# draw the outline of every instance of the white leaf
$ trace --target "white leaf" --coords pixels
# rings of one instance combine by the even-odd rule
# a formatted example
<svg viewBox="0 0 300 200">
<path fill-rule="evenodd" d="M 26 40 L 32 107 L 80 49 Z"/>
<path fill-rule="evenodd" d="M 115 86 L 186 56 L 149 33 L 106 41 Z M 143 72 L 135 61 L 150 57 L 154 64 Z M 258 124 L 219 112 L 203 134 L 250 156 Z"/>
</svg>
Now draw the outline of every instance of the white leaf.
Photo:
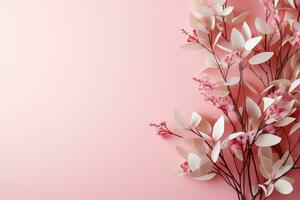
<svg viewBox="0 0 300 200">
<path fill-rule="evenodd" d="M 233 28 L 231 34 L 231 42 L 234 49 L 242 49 L 245 43 L 245 40 L 242 34 L 235 28 Z"/>
<path fill-rule="evenodd" d="M 250 51 L 261 41 L 262 37 L 263 36 L 259 36 L 257 37 L 252 38 L 248 40 L 247 40 L 244 46 L 245 49 L 249 51 Z"/>
<path fill-rule="evenodd" d="M 225 120 L 223 114 L 216 122 L 213 127 L 213 139 L 216 141 L 220 139 L 224 133 Z"/>
<path fill-rule="evenodd" d="M 271 27 L 261 18 L 259 17 L 257 17 L 255 21 L 255 26 L 257 30 L 261 33 L 266 34 L 270 34 L 272 31 Z"/>
<path fill-rule="evenodd" d="M 193 171 L 199 168 L 200 166 L 201 161 L 200 157 L 193 153 L 191 153 L 188 155 L 188 159 L 187 159 L 189 166 L 189 168 Z"/>
<path fill-rule="evenodd" d="M 187 50 L 193 51 L 200 50 L 203 48 L 199 43 L 187 43 L 183 45 L 182 44 L 181 48 Z"/>
<path fill-rule="evenodd" d="M 275 101 L 275 99 L 269 97 L 265 97 L 263 98 L 264 106 L 264 111 L 263 109 L 264 113 Z"/>
<path fill-rule="evenodd" d="M 231 86 L 238 84 L 240 81 L 240 77 L 236 76 L 232 76 L 234 77 L 229 78 L 226 83 L 226 85 Z"/>
<path fill-rule="evenodd" d="M 276 181 L 275 184 L 275 189 L 282 194 L 289 194 L 293 191 L 293 187 L 290 182 L 287 182 L 289 181 L 282 179 L 280 179 Z"/>
<path fill-rule="evenodd" d="M 281 139 L 281 138 L 275 135 L 271 134 L 262 134 L 258 136 L 255 142 L 256 145 L 260 147 L 268 147 L 273 146 L 279 143 L 280 143 Z"/>
<path fill-rule="evenodd" d="M 294 0 L 287 0 L 287 1 L 292 8 L 296 9 L 295 3 Z"/>
<path fill-rule="evenodd" d="M 259 107 L 251 98 L 247 97 L 246 100 L 246 109 L 249 117 L 256 119 L 259 119 L 261 115 L 261 111 Z"/>
<path fill-rule="evenodd" d="M 218 141 L 215 145 L 211 153 L 211 158 L 214 163 L 216 163 L 219 157 L 220 152 L 221 148 L 221 141 Z"/>
<path fill-rule="evenodd" d="M 201 121 L 201 117 L 198 113 L 194 112 L 192 114 L 191 120 L 191 124 L 193 127 L 197 127 L 198 125 Z"/>
<path fill-rule="evenodd" d="M 189 127 L 189 123 L 187 121 L 182 115 L 181 113 L 176 110 L 174 112 L 174 116 L 176 123 L 179 128 L 184 129 Z"/>
<path fill-rule="evenodd" d="M 270 196 L 273 192 L 275 187 L 274 184 L 270 184 L 267 189 L 267 192 L 266 197 Z"/>
<path fill-rule="evenodd" d="M 216 35 L 213 46 L 215 47 L 219 40 L 222 34 L 222 32 L 220 32 Z"/>
<path fill-rule="evenodd" d="M 294 121 L 296 119 L 292 117 L 285 117 L 281 119 L 277 122 L 275 124 L 276 127 L 283 127 L 288 125 Z"/>
<path fill-rule="evenodd" d="M 187 159 L 189 154 L 189 152 L 181 147 L 177 146 L 176 145 L 176 150 L 179 155 L 180 155 L 185 159 Z"/>
<path fill-rule="evenodd" d="M 251 30 L 249 26 L 246 22 L 244 22 L 242 27 L 241 32 L 242 33 L 244 38 L 247 40 L 248 40 L 253 37 L 252 36 Z"/>
<path fill-rule="evenodd" d="M 298 122 L 292 126 L 290 130 L 289 136 L 296 132 L 300 127 L 300 122 Z"/>
<path fill-rule="evenodd" d="M 222 16 L 226 16 L 230 14 L 231 14 L 234 8 L 235 7 L 230 6 L 228 7 L 227 7 L 218 14 Z"/>
<path fill-rule="evenodd" d="M 250 91 L 256 95 L 259 95 L 259 93 L 254 86 L 251 85 L 253 84 L 251 84 L 246 81 L 244 81 L 245 85 L 246 86 L 247 86 Z"/>
<path fill-rule="evenodd" d="M 207 155 L 209 151 L 209 146 L 207 145 L 203 139 L 194 139 L 194 146 L 198 153 L 203 156 Z"/>
<path fill-rule="evenodd" d="M 204 25 L 200 23 L 199 19 L 196 17 L 191 13 L 189 15 L 189 21 L 191 28 L 192 28 L 199 31 L 207 34 L 208 33 L 209 33 L 207 29 Z"/>
<path fill-rule="evenodd" d="M 289 89 L 289 91 L 290 93 L 294 91 L 300 84 L 300 79 L 295 79 L 297 80 L 293 81 Z"/>
<path fill-rule="evenodd" d="M 229 43 L 223 43 L 222 45 L 218 44 L 217 43 L 217 47 L 226 52 L 231 53 L 233 52 L 233 46 Z"/>
<path fill-rule="evenodd" d="M 209 17 L 214 15 L 214 13 L 213 9 L 205 5 L 197 5 L 196 8 L 197 12 L 201 15 L 205 17 Z"/>
<path fill-rule="evenodd" d="M 207 181 L 212 179 L 218 174 L 214 173 L 209 173 L 209 174 L 199 177 L 194 177 L 195 180 L 203 181 Z"/>
<path fill-rule="evenodd" d="M 259 53 L 255 55 L 251 58 L 250 58 L 248 62 L 250 63 L 248 64 L 255 65 L 260 64 L 265 62 L 271 59 L 274 53 L 272 52 L 261 52 L 263 53 Z"/>
<path fill-rule="evenodd" d="M 238 24 L 245 21 L 246 19 L 250 14 L 250 12 L 245 12 L 243 13 L 242 13 L 236 17 L 233 18 L 232 21 L 233 24 Z"/>
</svg>

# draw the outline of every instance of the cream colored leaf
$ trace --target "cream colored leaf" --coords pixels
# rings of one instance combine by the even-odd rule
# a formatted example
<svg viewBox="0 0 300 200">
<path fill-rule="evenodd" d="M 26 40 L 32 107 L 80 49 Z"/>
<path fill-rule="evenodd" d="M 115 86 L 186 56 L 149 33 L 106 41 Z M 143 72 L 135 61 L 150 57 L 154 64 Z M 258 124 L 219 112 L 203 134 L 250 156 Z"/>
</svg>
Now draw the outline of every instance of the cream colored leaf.
<svg viewBox="0 0 300 200">
<path fill-rule="evenodd" d="M 214 163 L 216 163 L 219 157 L 219 156 L 221 149 L 221 141 L 218 141 L 215 145 L 211 153 L 211 158 Z"/>
<path fill-rule="evenodd" d="M 232 12 L 234 8 L 235 7 L 230 6 L 228 7 L 227 7 L 218 14 L 222 16 L 227 16 L 232 13 Z"/>
<path fill-rule="evenodd" d="M 295 3 L 294 0 L 287 0 L 287 1 L 292 8 L 296 9 Z"/>
<path fill-rule="evenodd" d="M 198 130 L 202 132 L 207 133 L 207 134 L 212 132 L 212 127 L 210 123 L 204 118 L 203 117 L 200 123 L 197 127 Z"/>
<path fill-rule="evenodd" d="M 259 119 L 261 116 L 261 111 L 258 105 L 249 97 L 247 97 L 246 100 L 246 109 L 249 117 L 255 119 Z"/>
<path fill-rule="evenodd" d="M 191 122 L 191 126 L 196 127 L 198 126 L 201 121 L 202 118 L 201 117 L 198 113 L 194 112 L 192 113 Z"/>
<path fill-rule="evenodd" d="M 216 142 L 217 141 L 221 138 L 224 133 L 225 120 L 223 114 L 216 122 L 213 127 L 213 138 Z"/>
<path fill-rule="evenodd" d="M 196 7 L 196 11 L 201 15 L 205 17 L 209 17 L 214 15 L 214 13 L 213 9 L 205 5 L 197 5 Z"/>
<path fill-rule="evenodd" d="M 194 146 L 197 152 L 201 155 L 206 155 L 208 154 L 210 149 L 209 148 L 209 147 L 204 140 L 200 139 L 194 139 Z"/>
<path fill-rule="evenodd" d="M 254 86 L 246 81 L 244 81 L 245 86 L 253 93 L 256 95 L 259 95 L 259 93 Z"/>
<path fill-rule="evenodd" d="M 183 148 L 182 147 L 176 146 L 176 149 L 177 153 L 185 159 L 187 159 L 189 154 L 189 152 Z"/>
<path fill-rule="evenodd" d="M 293 191 L 293 187 L 289 181 L 282 179 L 280 179 L 276 181 L 275 184 L 275 189 L 282 194 L 289 194 Z"/>
<path fill-rule="evenodd" d="M 298 122 L 294 124 L 291 128 L 289 134 L 289 136 L 296 132 L 300 127 L 300 122 Z"/>
<path fill-rule="evenodd" d="M 259 17 L 257 17 L 255 21 L 255 26 L 258 31 L 263 34 L 270 34 L 272 31 L 271 27 L 261 18 Z"/>
<path fill-rule="evenodd" d="M 187 160 L 189 165 L 189 168 L 193 171 L 194 171 L 200 167 L 201 160 L 199 156 L 193 153 L 189 153 L 188 156 Z"/>
<path fill-rule="evenodd" d="M 182 115 L 179 111 L 175 110 L 174 112 L 174 116 L 176 123 L 178 127 L 178 128 L 185 129 L 189 127 L 189 123 L 187 121 Z"/>
<path fill-rule="evenodd" d="M 231 34 L 231 42 L 234 49 L 242 49 L 245 43 L 245 40 L 242 34 L 235 28 L 233 28 Z"/>
<path fill-rule="evenodd" d="M 263 98 L 264 106 L 264 111 L 263 109 L 264 113 L 275 101 L 275 99 L 269 97 L 265 97 Z"/>
<path fill-rule="evenodd" d="M 271 59 L 274 54 L 274 52 L 261 52 L 263 53 L 259 53 L 250 58 L 248 62 L 250 63 L 248 64 L 255 65 L 261 64 Z"/>
<path fill-rule="evenodd" d="M 262 36 L 258 36 L 253 38 L 252 38 L 246 41 L 245 45 L 244 46 L 245 49 L 249 51 L 250 51 L 259 44 L 260 40 L 261 42 Z"/>
<path fill-rule="evenodd" d="M 238 24 L 244 22 L 249 16 L 251 12 L 248 11 L 248 12 L 241 13 L 241 14 L 233 18 L 232 21 L 233 24 Z"/>
<path fill-rule="evenodd" d="M 231 86 L 238 84 L 240 81 L 240 77 L 236 76 L 232 76 L 234 77 L 229 78 L 226 83 L 226 85 Z"/>
<path fill-rule="evenodd" d="M 288 125 L 294 121 L 295 121 L 295 118 L 291 117 L 285 117 L 283 118 L 277 122 L 275 124 L 276 127 L 283 127 Z"/>
<path fill-rule="evenodd" d="M 211 172 L 213 173 L 210 173 L 206 175 L 200 177 L 196 177 L 193 179 L 197 180 L 202 181 L 207 181 L 212 179 L 218 174 Z"/>
<path fill-rule="evenodd" d="M 281 139 L 281 138 L 275 135 L 271 134 L 262 134 L 258 136 L 255 142 L 256 145 L 260 147 L 268 147 L 273 146 L 279 143 L 280 143 Z"/>
<path fill-rule="evenodd" d="M 278 79 L 276 80 L 275 80 L 271 82 L 270 81 L 270 85 L 276 86 L 279 87 L 287 87 L 291 85 L 291 81 L 286 79 Z"/>
<path fill-rule="evenodd" d="M 289 91 L 290 93 L 294 91 L 300 84 L 300 79 L 295 79 L 297 80 L 293 81 L 289 89 Z"/>
<path fill-rule="evenodd" d="M 213 46 L 215 47 L 218 42 L 219 41 L 222 34 L 222 32 L 220 32 L 216 35 Z"/>
<path fill-rule="evenodd" d="M 252 36 L 251 30 L 249 26 L 246 22 L 244 22 L 242 27 L 241 32 L 243 36 L 246 40 L 248 40 L 253 37 Z"/>
</svg>

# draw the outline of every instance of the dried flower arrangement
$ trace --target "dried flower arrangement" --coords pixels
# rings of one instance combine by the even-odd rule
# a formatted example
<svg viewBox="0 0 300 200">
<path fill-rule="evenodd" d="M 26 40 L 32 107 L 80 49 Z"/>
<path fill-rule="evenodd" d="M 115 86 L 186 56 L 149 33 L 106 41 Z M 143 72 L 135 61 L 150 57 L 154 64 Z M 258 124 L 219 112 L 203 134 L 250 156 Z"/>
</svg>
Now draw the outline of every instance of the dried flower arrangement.
<svg viewBox="0 0 300 200">
<path fill-rule="evenodd" d="M 210 180 L 217 176 L 221 177 L 236 193 L 239 200 L 245 200 L 268 199 L 275 190 L 282 194 L 289 194 L 294 190 L 293 185 L 294 180 L 290 176 L 290 172 L 297 170 L 300 157 L 299 149 L 300 137 L 296 135 L 300 125 L 299 114 L 298 110 L 300 105 L 300 81 L 299 77 L 300 67 L 300 0 L 261 0 L 265 16 L 255 18 L 254 28 L 250 28 L 246 21 L 251 12 L 245 12 L 234 16 L 234 7 L 228 5 L 228 0 L 213 0 L 209 2 L 205 0 L 195 0 L 196 12 L 189 15 L 192 33 L 182 30 L 187 38 L 187 42 L 182 48 L 190 50 L 203 50 L 207 52 L 206 59 L 206 67 L 193 78 L 199 87 L 200 93 L 206 101 L 212 103 L 221 113 L 220 117 L 212 123 L 205 117 L 193 112 L 190 120 L 186 120 L 178 111 L 174 112 L 175 119 L 179 128 L 189 132 L 194 135 L 185 137 L 170 130 L 164 121 L 158 124 L 150 124 L 161 137 L 174 136 L 182 139 L 191 150 L 176 146 L 178 153 L 184 158 L 184 162 L 177 169 L 178 175 L 185 175 L 200 181 Z M 213 80 L 207 74 L 208 69 L 220 74 L 220 80 Z M 257 82 L 254 87 L 250 80 Z"/>
</svg>

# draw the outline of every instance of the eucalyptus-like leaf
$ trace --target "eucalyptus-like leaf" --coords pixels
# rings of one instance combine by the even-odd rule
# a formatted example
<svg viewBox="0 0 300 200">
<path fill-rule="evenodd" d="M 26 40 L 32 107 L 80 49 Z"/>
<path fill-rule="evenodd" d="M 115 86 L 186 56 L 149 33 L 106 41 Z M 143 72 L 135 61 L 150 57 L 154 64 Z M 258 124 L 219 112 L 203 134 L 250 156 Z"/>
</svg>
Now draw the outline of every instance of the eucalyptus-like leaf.
<svg viewBox="0 0 300 200">
<path fill-rule="evenodd" d="M 176 149 L 177 153 L 185 159 L 187 159 L 189 154 L 189 152 L 183 148 L 182 147 L 176 146 Z"/>
<path fill-rule="evenodd" d="M 221 141 L 218 141 L 215 145 L 211 153 L 211 158 L 214 163 L 216 163 L 219 157 L 219 156 L 221 149 Z"/>
<path fill-rule="evenodd" d="M 245 43 L 245 40 L 242 34 L 235 28 L 233 28 L 231 34 L 231 42 L 234 49 L 242 49 Z"/>
<path fill-rule="evenodd" d="M 276 181 L 275 184 L 275 189 L 282 194 L 289 194 L 293 191 L 293 187 L 291 183 L 288 181 L 284 179 L 280 179 Z"/>
<path fill-rule="evenodd" d="M 194 177 L 195 180 L 204 181 L 208 181 L 214 178 L 217 174 L 213 172 L 212 172 L 208 174 L 200 177 Z"/>
<path fill-rule="evenodd" d="M 247 97 L 246 100 L 246 109 L 249 117 L 255 119 L 259 119 L 261 116 L 261 111 L 258 105 L 249 97 Z"/>
<path fill-rule="evenodd" d="M 198 126 L 201 121 L 202 118 L 201 117 L 198 113 L 194 112 L 192 113 L 191 122 L 191 126 L 196 127 Z"/>
<path fill-rule="evenodd" d="M 178 127 L 178 128 L 185 129 L 189 127 L 189 124 L 185 118 L 179 111 L 175 110 L 174 113 L 174 118 Z"/>
<path fill-rule="evenodd" d="M 283 127 L 287 126 L 293 122 L 294 120 L 295 122 L 295 118 L 291 117 L 285 117 L 281 119 L 277 122 L 275 124 L 276 127 Z"/>
<path fill-rule="evenodd" d="M 238 24 L 244 22 L 249 16 L 251 12 L 247 11 L 248 12 L 244 12 L 237 16 L 232 19 L 232 23 L 234 24 Z"/>
<path fill-rule="evenodd" d="M 196 7 L 196 11 L 201 15 L 205 17 L 209 17 L 214 15 L 214 12 L 212 8 L 205 5 L 197 5 Z"/>
<path fill-rule="evenodd" d="M 246 40 L 248 40 L 252 38 L 252 35 L 251 30 L 249 26 L 246 22 L 244 22 L 242 27 L 241 32 L 243 36 Z"/>
<path fill-rule="evenodd" d="M 294 91 L 300 84 L 300 79 L 295 79 L 297 80 L 293 81 L 289 89 L 289 91 L 290 93 Z"/>
<path fill-rule="evenodd" d="M 273 146 L 279 143 L 280 143 L 281 139 L 281 138 L 275 135 L 271 134 L 262 134 L 258 136 L 255 142 L 256 145 L 260 147 L 268 147 Z"/>
<path fill-rule="evenodd" d="M 216 122 L 213 127 L 213 133 L 212 135 L 214 140 L 217 141 L 221 138 L 224 133 L 225 124 L 225 120 L 223 114 Z"/>
<path fill-rule="evenodd" d="M 253 38 L 252 38 L 246 41 L 245 45 L 244 46 L 245 49 L 249 51 L 250 51 L 259 44 L 260 40 L 261 42 L 262 36 L 258 36 Z"/>
<path fill-rule="evenodd" d="M 298 122 L 294 124 L 291 128 L 289 134 L 289 136 L 296 132 L 300 127 L 300 122 Z"/>
<path fill-rule="evenodd" d="M 263 98 L 264 106 L 264 111 L 263 109 L 264 113 L 275 101 L 275 99 L 269 97 L 265 97 Z"/>
<path fill-rule="evenodd" d="M 232 76 L 234 77 L 229 78 L 226 83 L 226 85 L 231 86 L 238 84 L 240 81 L 240 77 L 236 76 Z"/>
<path fill-rule="evenodd" d="M 271 59 L 274 54 L 274 52 L 261 52 L 263 53 L 259 53 L 250 58 L 248 62 L 250 63 L 248 64 L 255 65 L 256 65 L 264 63 Z"/>
<path fill-rule="evenodd" d="M 258 31 L 263 34 L 270 34 L 272 31 L 271 27 L 261 18 L 259 17 L 257 17 L 255 21 L 255 26 Z"/>
<path fill-rule="evenodd" d="M 187 160 L 189 165 L 189 168 L 193 171 L 199 168 L 200 166 L 201 160 L 199 156 L 194 153 L 189 153 Z"/>
<path fill-rule="evenodd" d="M 227 7 L 218 14 L 222 16 L 227 16 L 232 13 L 232 12 L 234 8 L 235 7 L 229 6 Z"/>
</svg>

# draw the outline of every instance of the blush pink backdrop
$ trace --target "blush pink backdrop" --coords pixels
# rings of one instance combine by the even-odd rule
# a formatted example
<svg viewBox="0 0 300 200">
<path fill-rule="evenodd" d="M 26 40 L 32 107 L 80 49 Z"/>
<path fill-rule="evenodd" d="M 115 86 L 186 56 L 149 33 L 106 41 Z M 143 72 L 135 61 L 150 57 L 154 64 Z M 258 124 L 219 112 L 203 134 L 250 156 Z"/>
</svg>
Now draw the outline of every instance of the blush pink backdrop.
<svg viewBox="0 0 300 200">
<path fill-rule="evenodd" d="M 187 178 L 180 178 L 171 173 L 174 166 L 181 161 L 174 151 L 174 139 L 162 140 L 148 127 L 148 122 L 163 120 L 173 124 L 172 113 L 175 107 L 188 115 L 194 110 L 203 113 L 212 108 L 203 105 L 191 76 L 200 69 L 203 62 L 200 52 L 185 52 L 178 47 L 185 41 L 179 29 L 188 27 L 186 15 L 192 8 L 192 0 L 126 0 L 105 1 L 101 0 L 1 0 L 0 7 L 1 20 L 0 33 L 1 64 L 0 69 L 0 200 L 119 200 L 123 199 L 140 200 L 162 199 L 167 200 L 198 199 L 225 200 L 235 199 L 234 193 L 218 179 L 207 183 L 197 182 Z M 297 200 L 296 194 L 289 195 L 289 200 Z"/>
</svg>

